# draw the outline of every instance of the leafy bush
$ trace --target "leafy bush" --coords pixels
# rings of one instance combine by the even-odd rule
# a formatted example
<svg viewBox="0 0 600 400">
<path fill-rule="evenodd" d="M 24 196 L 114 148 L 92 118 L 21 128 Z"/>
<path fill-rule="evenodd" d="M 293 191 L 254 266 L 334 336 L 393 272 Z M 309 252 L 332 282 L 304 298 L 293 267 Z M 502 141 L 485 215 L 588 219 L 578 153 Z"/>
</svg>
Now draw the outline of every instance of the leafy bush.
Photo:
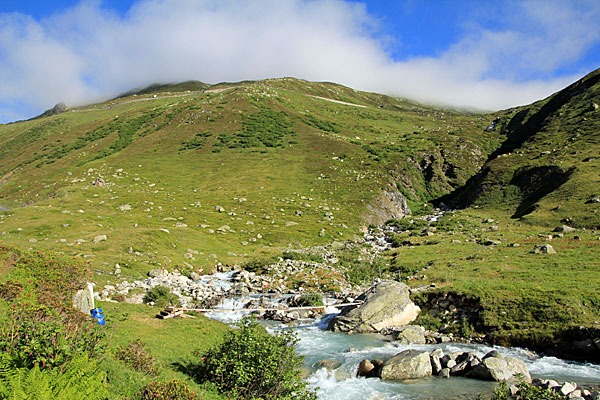
<svg viewBox="0 0 600 400">
<path fill-rule="evenodd" d="M 167 382 L 151 382 L 150 384 L 143 388 L 136 400 L 190 400 L 201 399 L 189 387 L 187 383 L 179 380 L 171 380 Z"/>
<path fill-rule="evenodd" d="M 180 304 L 178 296 L 172 293 L 168 287 L 164 286 L 155 286 L 144 295 L 143 302 L 148 303 L 153 302 L 155 306 L 163 307 L 166 306 L 177 306 Z"/>
<path fill-rule="evenodd" d="M 324 305 L 322 296 L 317 294 L 306 294 L 298 296 L 300 297 L 292 300 L 289 305 L 293 307 L 305 307 L 322 306 Z"/>
<path fill-rule="evenodd" d="M 300 379 L 298 372 L 302 362 L 302 358 L 296 354 L 294 347 L 297 341 L 296 336 L 290 331 L 282 331 L 272 336 L 259 324 L 253 320 L 246 318 L 238 323 L 237 329 L 231 331 L 227 334 L 223 343 L 205 353 L 200 363 L 193 369 L 195 374 L 200 381 L 213 383 L 219 391 L 230 398 L 241 399 L 262 399 L 266 400 L 285 399 L 312 400 L 316 399 L 316 395 L 306 387 L 306 383 Z"/>
<path fill-rule="evenodd" d="M 105 384 L 106 375 L 99 367 L 97 361 L 88 359 L 86 355 L 80 355 L 74 358 L 65 370 L 61 372 L 57 369 L 52 370 L 40 369 L 37 365 L 32 368 L 18 368 L 14 360 L 5 353 L 0 355 L 0 400 L 70 400 L 74 399 L 89 400 L 102 400 L 107 398 L 108 394 Z"/>
<path fill-rule="evenodd" d="M 139 339 L 130 342 L 126 345 L 119 346 L 114 355 L 116 359 L 120 360 L 135 370 L 152 376 L 157 375 L 156 365 L 154 359 L 145 347 L 146 345 Z"/>
<path fill-rule="evenodd" d="M 74 357 L 81 354 L 86 354 L 91 358 L 102 349 L 101 342 L 105 335 L 104 329 L 95 325 L 88 316 L 73 308 L 72 299 L 75 292 L 84 286 L 88 275 L 88 270 L 79 260 L 66 258 L 40 252 L 21 252 L 6 246 L 0 246 L 0 254 L 8 254 L 13 258 L 15 267 L 11 273 L 15 279 L 21 283 L 4 286 L 5 300 L 10 301 L 9 311 L 0 324 L 0 352 L 4 352 L 13 359 L 16 367 L 32 368 L 37 365 L 40 369 L 65 368 Z"/>
<path fill-rule="evenodd" d="M 518 389 L 518 393 L 514 396 L 512 396 L 509 388 L 505 381 L 500 382 L 494 391 L 494 395 L 493 400 L 563 400 L 566 398 L 557 392 L 543 389 L 544 388 L 537 387 L 526 382 L 521 379 L 517 385 Z"/>
<path fill-rule="evenodd" d="M 423 310 L 419 315 L 416 322 L 419 325 L 424 327 L 425 329 L 433 331 L 437 331 L 442 327 L 442 322 L 439 318 L 432 315 L 427 310 Z"/>
</svg>

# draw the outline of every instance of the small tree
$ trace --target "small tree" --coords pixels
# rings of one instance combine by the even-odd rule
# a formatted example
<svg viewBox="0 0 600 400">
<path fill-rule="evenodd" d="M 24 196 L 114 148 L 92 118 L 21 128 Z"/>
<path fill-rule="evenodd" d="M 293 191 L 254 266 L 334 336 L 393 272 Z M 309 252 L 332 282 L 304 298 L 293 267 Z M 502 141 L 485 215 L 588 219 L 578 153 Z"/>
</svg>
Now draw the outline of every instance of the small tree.
<svg viewBox="0 0 600 400">
<path fill-rule="evenodd" d="M 212 382 L 221 393 L 227 394 L 230 398 L 243 399 L 259 399 L 272 400 L 276 399 L 297 400 L 316 400 L 316 395 L 306 387 L 306 383 L 300 379 L 299 371 L 302 361 L 302 357 L 296 354 L 294 347 L 298 339 L 292 331 L 283 331 L 271 336 L 262 326 L 252 319 L 245 318 L 238 323 L 238 329 L 231 330 L 227 335 L 223 343 L 205 353 L 200 364 L 196 366 L 195 373 L 200 380 Z"/>
</svg>

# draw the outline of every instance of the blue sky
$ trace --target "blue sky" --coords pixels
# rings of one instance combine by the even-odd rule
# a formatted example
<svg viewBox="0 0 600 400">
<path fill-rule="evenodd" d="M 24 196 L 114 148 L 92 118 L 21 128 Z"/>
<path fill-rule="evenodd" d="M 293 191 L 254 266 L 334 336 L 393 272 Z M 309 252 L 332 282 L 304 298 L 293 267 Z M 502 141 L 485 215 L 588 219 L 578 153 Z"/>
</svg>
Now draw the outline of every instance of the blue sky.
<svg viewBox="0 0 600 400">
<path fill-rule="evenodd" d="M 381 92 L 431 103 L 493 109 L 525 104 L 544 97 L 600 66 L 600 2 L 589 0 L 507 0 L 503 1 L 481 0 L 407 0 L 373 1 L 313 0 L 84 0 L 25 1 L 1 0 L 0 5 L 0 123 L 33 116 L 61 101 L 73 106 L 107 98 L 126 90 L 156 82 L 167 82 L 195 79 L 210 83 L 286 76 L 339 82 L 358 89 Z"/>
</svg>

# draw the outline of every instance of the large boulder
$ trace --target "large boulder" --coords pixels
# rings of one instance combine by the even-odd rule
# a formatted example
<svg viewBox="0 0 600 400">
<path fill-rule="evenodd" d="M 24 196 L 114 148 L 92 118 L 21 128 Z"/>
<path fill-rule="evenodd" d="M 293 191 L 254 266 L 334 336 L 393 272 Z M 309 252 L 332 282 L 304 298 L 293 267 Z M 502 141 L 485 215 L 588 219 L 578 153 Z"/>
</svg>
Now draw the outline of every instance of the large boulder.
<svg viewBox="0 0 600 400">
<path fill-rule="evenodd" d="M 481 362 L 472 369 L 466 376 L 472 378 L 495 381 L 516 380 L 517 375 L 521 375 L 526 382 L 531 382 L 531 377 L 527 368 L 524 362 L 518 359 L 510 357 L 506 357 L 495 351 L 491 351 L 483 358 Z"/>
<path fill-rule="evenodd" d="M 381 380 L 394 380 L 417 379 L 432 375 L 432 366 L 430 360 L 430 353 L 411 349 L 397 354 L 385 362 L 384 363 L 381 370 Z"/>
<path fill-rule="evenodd" d="M 363 333 L 368 332 L 375 332 L 390 328 L 396 328 L 406 326 L 416 319 L 420 311 L 419 307 L 410 300 L 410 291 L 407 285 L 396 281 L 384 281 L 371 288 L 356 299 L 364 301 L 360 306 L 344 308 L 340 314 L 332 319 L 329 328 L 335 332 Z"/>
</svg>

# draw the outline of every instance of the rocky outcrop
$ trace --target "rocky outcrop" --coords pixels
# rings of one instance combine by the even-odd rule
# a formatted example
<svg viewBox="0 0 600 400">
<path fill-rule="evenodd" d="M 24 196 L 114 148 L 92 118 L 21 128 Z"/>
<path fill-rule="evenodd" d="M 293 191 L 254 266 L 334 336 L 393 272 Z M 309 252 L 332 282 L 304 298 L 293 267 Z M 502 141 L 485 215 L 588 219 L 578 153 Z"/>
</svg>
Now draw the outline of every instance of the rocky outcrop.
<svg viewBox="0 0 600 400">
<path fill-rule="evenodd" d="M 411 349 L 397 354 L 383 363 L 380 376 L 382 380 L 394 380 L 417 379 L 426 377 L 432 375 L 432 366 L 430 360 L 430 353 Z"/>
<path fill-rule="evenodd" d="M 397 327 L 406 326 L 417 318 L 420 308 L 414 304 L 410 298 L 410 291 L 407 285 L 396 281 L 384 281 L 374 286 L 356 299 L 364 302 L 360 306 L 344 308 L 340 314 L 332 319 L 329 328 L 335 332 L 361 333 L 368 332 L 376 332 Z"/>
<path fill-rule="evenodd" d="M 53 107 L 52 108 L 45 111 L 41 114 L 31 119 L 36 119 L 57 115 L 65 112 L 68 110 L 67 106 L 63 103 L 62 102 L 57 104 Z"/>
<path fill-rule="evenodd" d="M 367 206 L 368 214 L 364 216 L 365 223 L 377 225 L 382 225 L 389 220 L 402 218 L 411 214 L 411 212 L 406 199 L 400 192 L 395 189 L 389 188 L 385 188 L 382 192 L 371 204 Z"/>
</svg>

